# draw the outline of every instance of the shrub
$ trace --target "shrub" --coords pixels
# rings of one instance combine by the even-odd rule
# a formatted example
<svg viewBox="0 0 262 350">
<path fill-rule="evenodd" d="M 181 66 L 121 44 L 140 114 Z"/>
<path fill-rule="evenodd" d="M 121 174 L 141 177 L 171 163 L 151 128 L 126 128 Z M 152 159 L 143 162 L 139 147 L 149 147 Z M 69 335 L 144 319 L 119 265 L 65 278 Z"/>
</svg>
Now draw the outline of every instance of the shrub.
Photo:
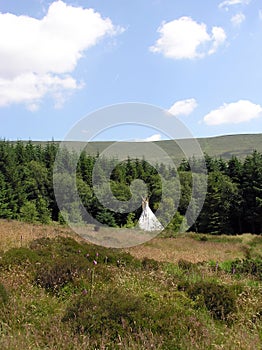
<svg viewBox="0 0 262 350">
<path fill-rule="evenodd" d="M 0 285 L 0 307 L 2 303 L 3 304 L 7 303 L 8 299 L 8 295 L 6 290 L 3 284 L 1 282 Z"/>
<path fill-rule="evenodd" d="M 53 239 L 45 238 L 41 238 L 36 240 L 31 243 L 30 248 L 36 251 L 38 255 L 42 255 L 51 257 L 57 256 L 74 259 L 83 258 L 91 263 L 95 260 L 98 260 L 99 264 L 107 264 L 119 266 L 130 266 L 137 267 L 141 266 L 141 262 L 130 254 L 125 252 L 121 252 L 117 249 L 108 248 L 89 244 L 87 243 L 80 243 L 69 237 L 63 237 L 59 236 Z"/>
<path fill-rule="evenodd" d="M 233 261 L 231 265 L 231 271 L 232 273 L 236 273 L 249 274 L 254 276 L 261 280 L 262 280 L 262 259 L 247 259 L 239 260 L 241 259 L 237 259 Z"/>
<path fill-rule="evenodd" d="M 142 261 L 142 268 L 146 270 L 155 270 L 155 271 L 159 269 L 161 264 L 157 261 L 156 260 L 145 257 Z"/>
<path fill-rule="evenodd" d="M 113 349 L 118 348 L 119 339 L 130 337 L 137 339 L 141 333 L 146 334 L 152 334 L 154 346 L 157 342 L 161 341 L 161 349 L 182 349 L 178 345 L 181 341 L 181 337 L 187 335 L 189 326 L 188 321 L 189 308 L 181 314 L 180 293 L 173 299 L 171 294 L 163 299 L 156 295 L 152 297 L 146 293 L 143 295 L 136 295 L 128 290 L 121 289 L 117 287 L 113 288 L 112 287 L 105 290 L 96 290 L 92 296 L 88 295 L 82 296 L 67 309 L 62 321 L 68 322 L 75 332 L 81 334 L 86 333 L 93 339 L 97 339 L 98 333 L 102 337 L 106 335 L 110 340 Z"/>
<path fill-rule="evenodd" d="M 204 235 L 200 235 L 202 236 L 199 236 L 199 241 L 204 242 L 208 241 L 208 237 Z"/>
<path fill-rule="evenodd" d="M 110 334 L 110 338 L 115 338 L 119 334 L 124 335 L 125 331 L 136 328 L 141 324 L 141 318 L 145 317 L 146 313 L 145 303 L 143 304 L 142 299 L 130 294 L 128 296 L 122 291 L 116 288 L 112 288 L 104 292 L 98 291 L 91 296 L 89 295 L 80 299 L 68 309 L 62 321 L 71 321 L 74 329 L 81 334 L 86 332 L 95 337 L 99 334 Z"/>
<path fill-rule="evenodd" d="M 48 292 L 57 293 L 68 283 L 73 282 L 74 278 L 78 275 L 78 272 L 74 265 L 68 260 L 61 260 L 57 259 L 53 265 L 49 265 L 45 264 L 39 267 L 36 274 L 35 280 L 37 284 L 48 291 Z"/>
<path fill-rule="evenodd" d="M 214 318 L 220 320 L 226 320 L 231 313 L 236 311 L 236 296 L 232 288 L 228 286 L 222 285 L 217 284 L 213 282 L 208 282 L 202 281 L 192 284 L 186 283 L 183 285 L 181 284 L 177 287 L 181 290 L 185 290 L 189 297 L 196 301 L 198 305 L 206 307 Z"/>
<path fill-rule="evenodd" d="M 27 248 L 23 247 L 19 248 L 12 248 L 5 252 L 1 260 L 0 261 L 0 265 L 4 268 L 9 268 L 10 266 L 17 265 L 24 265 L 29 263 L 33 263 L 39 260 L 39 256 L 33 251 Z"/>
<path fill-rule="evenodd" d="M 197 270 L 197 266 L 193 263 L 189 261 L 182 259 L 181 258 L 178 262 L 178 264 L 179 268 L 180 268 L 185 271 L 190 271 Z"/>
</svg>

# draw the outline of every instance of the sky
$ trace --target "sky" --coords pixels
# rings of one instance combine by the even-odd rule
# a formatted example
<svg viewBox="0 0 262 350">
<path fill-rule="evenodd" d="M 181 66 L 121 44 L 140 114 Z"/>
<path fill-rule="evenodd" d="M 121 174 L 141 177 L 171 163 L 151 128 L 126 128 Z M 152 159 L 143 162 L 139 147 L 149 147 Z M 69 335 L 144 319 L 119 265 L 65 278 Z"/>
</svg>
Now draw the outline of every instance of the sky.
<svg viewBox="0 0 262 350">
<path fill-rule="evenodd" d="M 228 134 L 251 133 L 262 133 L 262 0 L 109 0 L 25 0 L 0 0 L 0 138 L 10 140 L 62 140 L 71 128 L 82 118 L 110 105 L 131 102 L 153 105 L 169 112 L 183 123 L 194 137 L 208 137 Z M 155 130 L 137 127 L 129 130 L 126 126 L 119 130 L 100 135 L 100 140 L 119 139 L 160 140 L 164 136 Z M 89 123 L 96 123 L 95 117 Z"/>
</svg>

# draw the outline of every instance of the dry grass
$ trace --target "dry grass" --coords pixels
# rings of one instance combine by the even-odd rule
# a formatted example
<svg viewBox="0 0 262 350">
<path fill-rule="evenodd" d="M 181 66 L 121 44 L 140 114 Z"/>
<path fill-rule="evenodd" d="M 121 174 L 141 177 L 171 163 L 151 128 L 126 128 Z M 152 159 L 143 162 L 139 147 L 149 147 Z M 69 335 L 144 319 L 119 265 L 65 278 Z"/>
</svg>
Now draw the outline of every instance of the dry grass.
<svg viewBox="0 0 262 350">
<path fill-rule="evenodd" d="M 128 251 L 134 256 L 140 259 L 145 257 L 154 259 L 159 261 L 176 262 L 181 259 L 183 259 L 194 263 L 213 260 L 218 262 L 238 258 L 244 257 L 243 244 L 232 240 L 232 242 L 210 242 L 208 241 L 204 242 L 198 241 L 190 237 L 184 237 L 170 238 L 156 238 L 149 242 L 143 245 L 131 248 Z"/>
<path fill-rule="evenodd" d="M 244 257 L 246 244 L 252 240 L 254 236 L 249 234 L 238 236 L 227 237 L 223 243 L 223 236 L 220 236 L 222 241 L 218 242 L 212 241 L 212 235 L 208 239 L 210 240 L 204 242 L 196 240 L 192 234 L 185 234 L 174 238 L 155 238 L 145 243 L 129 248 L 124 249 L 137 258 L 142 259 L 146 257 L 154 259 L 158 261 L 175 262 L 181 259 L 187 260 L 194 263 L 213 260 L 218 262 L 228 260 Z M 29 241 L 42 237 L 54 237 L 59 235 L 72 237 L 79 241 L 83 241 L 83 237 L 78 236 L 71 228 L 54 225 L 31 224 L 15 221 L 0 220 L 0 251 L 5 251 L 13 247 L 28 246 Z M 107 231 L 102 229 L 97 233 L 94 233 L 93 226 L 86 230 L 93 241 L 94 234 L 97 234 L 101 238 L 103 234 L 108 235 Z M 112 237 L 112 232 L 109 233 Z M 103 240 L 99 239 L 100 243 Z"/>
<path fill-rule="evenodd" d="M 16 221 L 8 221 L 2 219 L 0 222 L 0 251 L 5 251 L 9 249 L 14 247 L 27 246 L 29 242 L 35 239 L 42 237 L 48 237 L 52 238 L 58 235 L 67 236 L 76 236 L 70 229 L 55 225 L 32 224 Z"/>
</svg>

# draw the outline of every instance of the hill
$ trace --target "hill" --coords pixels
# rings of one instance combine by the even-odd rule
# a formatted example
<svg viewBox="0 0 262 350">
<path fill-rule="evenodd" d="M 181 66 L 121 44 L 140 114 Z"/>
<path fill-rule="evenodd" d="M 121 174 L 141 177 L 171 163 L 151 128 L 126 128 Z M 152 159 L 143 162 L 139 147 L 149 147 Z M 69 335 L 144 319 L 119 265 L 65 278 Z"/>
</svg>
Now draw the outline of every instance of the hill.
<svg viewBox="0 0 262 350">
<path fill-rule="evenodd" d="M 243 159 L 255 150 L 262 153 L 262 134 L 242 134 L 240 135 L 229 135 L 206 138 L 197 138 L 203 152 L 213 157 L 229 159 L 233 156 L 236 156 Z M 175 159 L 182 159 L 184 156 L 176 143 L 174 146 L 174 140 L 164 140 L 162 141 L 155 141 L 154 144 L 157 145 L 163 149 Z M 93 154 L 100 153 L 112 144 L 111 142 L 93 142 L 89 144 L 88 148 Z M 150 155 L 150 143 L 146 142 L 137 142 L 137 148 L 141 149 L 144 148 L 146 153 Z M 185 139 L 179 141 L 183 149 L 187 149 L 193 141 Z M 128 148 L 128 143 L 122 143 Z M 191 150 L 193 155 L 195 150 Z M 154 159 L 154 154 L 152 154 L 152 159 Z"/>
<path fill-rule="evenodd" d="M 236 156 L 243 159 L 255 150 L 262 153 L 262 134 L 239 134 L 237 135 L 228 135 L 204 138 L 197 138 L 203 152 L 213 157 L 229 159 L 233 156 Z M 132 143 L 132 154 L 138 154 L 143 150 L 147 160 L 155 161 L 155 153 L 150 142 L 120 142 L 118 147 L 124 154 L 130 154 L 131 145 Z M 178 161 L 185 157 L 181 151 L 177 143 L 172 140 L 164 140 L 162 141 L 158 141 L 152 142 L 157 146 L 158 146 L 174 159 Z M 100 141 L 98 142 L 89 142 L 86 148 L 87 153 L 91 155 L 101 154 L 105 149 L 110 150 L 110 146 L 114 145 L 114 141 Z M 184 150 L 190 148 L 191 139 L 184 139 L 178 141 Z M 50 141 L 32 141 L 33 144 L 42 144 L 44 145 Z M 81 142 L 76 143 L 82 148 L 85 144 Z M 67 142 L 68 146 L 73 146 L 73 142 Z M 194 150 L 189 150 L 193 156 L 194 154 Z M 114 153 L 114 149 L 112 149 L 112 156 Z M 59 143 L 61 141 L 54 141 Z"/>
</svg>

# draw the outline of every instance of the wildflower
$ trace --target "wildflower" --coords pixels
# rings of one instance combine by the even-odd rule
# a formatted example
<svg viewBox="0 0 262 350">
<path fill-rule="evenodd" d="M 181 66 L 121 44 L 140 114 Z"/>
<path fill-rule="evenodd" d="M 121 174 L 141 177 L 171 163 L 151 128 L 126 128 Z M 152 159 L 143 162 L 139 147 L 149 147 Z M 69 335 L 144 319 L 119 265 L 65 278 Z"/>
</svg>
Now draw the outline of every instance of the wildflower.
<svg viewBox="0 0 262 350">
<path fill-rule="evenodd" d="M 97 261 L 95 259 L 93 262 L 94 265 L 97 265 Z"/>
<path fill-rule="evenodd" d="M 82 294 L 82 295 L 86 296 L 84 295 L 88 295 L 86 294 L 88 293 L 86 289 L 83 289 Z"/>
<path fill-rule="evenodd" d="M 86 258 L 90 257 L 89 256 L 88 252 L 86 255 Z"/>
<path fill-rule="evenodd" d="M 100 256 L 99 255 L 98 251 L 96 254 L 96 257 Z"/>
</svg>

